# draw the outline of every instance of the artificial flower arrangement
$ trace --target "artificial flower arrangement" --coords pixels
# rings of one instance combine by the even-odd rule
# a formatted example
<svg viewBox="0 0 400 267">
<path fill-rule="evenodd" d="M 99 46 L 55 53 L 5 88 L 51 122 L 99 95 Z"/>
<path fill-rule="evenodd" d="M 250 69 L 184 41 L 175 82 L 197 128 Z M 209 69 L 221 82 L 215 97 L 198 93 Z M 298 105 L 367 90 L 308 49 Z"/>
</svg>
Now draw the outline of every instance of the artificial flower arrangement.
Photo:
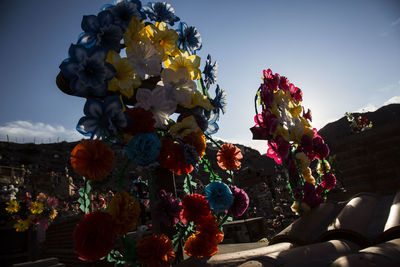
<svg viewBox="0 0 400 267">
<path fill-rule="evenodd" d="M 301 104 L 303 96 L 301 89 L 289 82 L 288 78 L 275 74 L 269 69 L 263 71 L 263 81 L 258 90 L 255 99 L 255 104 L 256 114 L 254 118 L 255 126 L 250 129 L 253 134 L 253 139 L 268 140 L 268 145 L 267 156 L 275 160 L 282 171 L 282 175 L 287 182 L 290 194 L 294 201 L 292 208 L 293 211 L 300 215 L 307 212 L 326 200 L 327 193 L 336 186 L 336 179 L 334 174 L 330 172 L 330 165 L 326 159 L 329 154 L 329 148 L 315 128 L 310 125 L 312 118 L 310 108 L 306 113 L 304 108 Z M 316 172 L 312 171 L 311 166 L 315 166 L 313 161 L 317 161 Z M 261 106 L 261 113 L 257 111 L 257 106 Z"/>
<path fill-rule="evenodd" d="M 12 219 L 16 223 L 12 224 L 16 232 L 23 232 L 27 230 L 31 227 L 37 227 L 38 229 L 43 231 L 47 229 L 50 224 L 54 221 L 58 214 L 58 199 L 55 197 L 51 197 L 41 192 L 35 197 L 37 198 L 32 198 L 31 193 L 26 193 L 22 200 L 18 200 L 17 198 L 11 199 L 6 203 L 6 211 L 10 214 Z"/>
<path fill-rule="evenodd" d="M 104 6 L 97 15 L 84 16 L 81 24 L 83 32 L 76 43 L 69 47 L 69 57 L 61 63 L 57 81 L 58 88 L 66 94 L 86 98 L 83 117 L 78 121 L 77 130 L 89 138 L 82 141 L 71 151 L 71 164 L 75 172 L 85 178 L 85 186 L 79 189 L 80 208 L 85 214 L 74 230 L 75 250 L 81 259 L 92 262 L 103 258 L 111 262 L 147 266 L 170 266 L 179 255 L 178 251 L 182 243 L 186 254 L 196 257 L 213 256 L 218 250 L 217 245 L 223 240 L 222 224 L 233 216 L 240 216 L 245 212 L 249 201 L 247 194 L 242 189 L 222 183 L 221 178 L 212 170 L 211 165 L 205 154 L 207 138 L 220 148 L 217 157 L 219 166 L 230 174 L 241 167 L 240 160 L 242 156 L 240 149 L 231 144 L 220 145 L 210 137 L 219 130 L 217 121 L 226 108 L 226 93 L 216 85 L 214 99 L 210 96 L 209 89 L 216 81 L 217 62 L 213 63 L 209 54 L 202 72 L 200 69 L 200 58 L 195 54 L 202 46 L 201 36 L 196 28 L 180 21 L 171 5 L 164 2 L 149 3 L 144 7 L 139 0 L 118 0 L 112 4 Z M 160 167 L 174 174 L 185 176 L 185 195 L 180 202 L 178 197 L 164 190 L 157 192 L 157 202 L 151 203 L 154 216 L 167 227 L 174 227 L 174 237 L 159 233 L 144 237 L 136 246 L 126 234 L 136 229 L 140 208 L 137 195 L 131 194 L 122 189 L 126 170 L 131 163 L 151 171 Z M 128 160 L 116 177 L 118 189 L 105 210 L 90 212 L 90 199 L 91 187 L 89 181 L 101 180 L 108 176 L 114 167 L 115 156 L 109 145 L 117 143 L 122 144 Z M 210 174 L 210 183 L 205 189 L 206 196 L 192 193 L 194 182 L 190 173 L 200 165 Z M 170 28 L 178 22 L 177 29 Z"/>
<path fill-rule="evenodd" d="M 360 115 L 359 116 L 355 118 L 354 114 L 352 113 L 346 112 L 345 115 L 349 123 L 350 127 L 351 133 L 356 134 L 354 133 L 359 133 L 366 130 L 371 129 L 373 125 L 372 121 L 370 121 L 366 118 L 365 118 Z"/>
</svg>

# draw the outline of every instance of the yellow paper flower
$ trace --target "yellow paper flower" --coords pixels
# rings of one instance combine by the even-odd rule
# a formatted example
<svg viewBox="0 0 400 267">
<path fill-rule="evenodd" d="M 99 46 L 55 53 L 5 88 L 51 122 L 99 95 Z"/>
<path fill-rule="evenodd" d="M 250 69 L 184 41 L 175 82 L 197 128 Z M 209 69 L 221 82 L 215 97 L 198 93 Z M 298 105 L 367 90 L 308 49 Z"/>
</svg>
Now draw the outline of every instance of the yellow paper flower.
<svg viewBox="0 0 400 267">
<path fill-rule="evenodd" d="M 139 75 L 135 71 L 133 67 L 128 63 L 127 58 L 121 58 L 119 54 L 113 50 L 110 50 L 107 55 L 106 61 L 113 65 L 116 70 L 116 74 L 108 83 L 108 90 L 113 91 L 120 91 L 123 95 L 127 97 L 128 99 L 132 97 L 134 93 L 134 89 L 139 87 L 141 85 L 141 81 Z"/>
<path fill-rule="evenodd" d="M 296 156 L 297 161 L 302 172 L 306 171 L 309 165 L 310 165 L 310 161 L 309 159 L 304 152 L 299 152 L 301 153 L 296 153 L 295 158 Z"/>
<path fill-rule="evenodd" d="M 291 100 L 289 102 L 289 111 L 293 119 L 294 118 L 299 117 L 302 111 L 302 106 L 298 104 L 297 104 Z"/>
<path fill-rule="evenodd" d="M 315 185 L 315 180 L 313 176 L 312 177 L 312 172 L 310 168 L 308 166 L 302 173 L 305 180 L 305 181 L 314 185 Z"/>
<path fill-rule="evenodd" d="M 200 64 L 200 57 L 199 57 L 195 55 L 189 55 L 187 51 L 182 52 L 181 50 L 175 57 L 171 58 L 170 58 L 164 62 L 166 67 L 166 68 L 170 68 L 174 70 L 174 71 L 178 71 L 181 69 L 186 69 L 189 74 L 190 74 L 190 79 L 195 80 L 200 78 L 201 72 L 199 68 Z"/>
<path fill-rule="evenodd" d="M 194 132 L 196 132 L 201 129 L 199 128 L 195 119 L 194 116 L 189 116 L 185 118 L 180 122 L 177 122 L 177 123 L 170 127 L 170 132 L 173 137 L 176 138 L 182 139 L 186 136 Z"/>
<path fill-rule="evenodd" d="M 143 30 L 145 28 L 145 24 L 137 19 L 137 18 L 133 16 L 128 27 L 126 31 L 123 35 L 124 43 L 126 45 L 128 54 L 129 49 L 137 45 L 137 44 L 145 39 L 148 39 L 147 36 Z"/>
<path fill-rule="evenodd" d="M 289 141 L 289 134 L 288 129 L 281 125 L 279 125 L 278 124 L 277 129 L 274 134 L 274 138 L 279 135 L 283 137 L 285 141 Z"/>
<path fill-rule="evenodd" d="M 322 161 L 318 161 L 317 167 L 316 167 L 318 174 L 322 175 L 329 172 L 331 168 L 329 162 L 327 161 L 323 161 L 322 165 L 321 162 Z"/>
<path fill-rule="evenodd" d="M 308 213 L 311 209 L 306 203 L 302 202 L 301 201 L 301 206 L 298 201 L 295 201 L 291 207 L 291 210 L 297 214 L 298 215 L 300 215 Z"/>
<path fill-rule="evenodd" d="M 169 55 L 170 56 L 174 55 L 178 49 L 177 45 L 178 35 L 174 29 L 168 29 L 166 22 L 157 22 L 155 26 L 151 24 L 146 26 L 144 30 L 147 36 L 151 41 L 154 46 L 159 52 L 163 59 L 163 61 L 167 59 Z"/>
<path fill-rule="evenodd" d="M 44 208 L 42 203 L 38 202 L 32 202 L 31 205 L 30 209 L 32 214 L 41 214 L 43 212 L 43 208 Z"/>
<path fill-rule="evenodd" d="M 29 225 L 30 225 L 28 221 L 26 220 L 19 220 L 12 226 L 15 228 L 16 232 L 23 232 L 29 229 Z"/>
<path fill-rule="evenodd" d="M 129 231 L 136 229 L 136 224 L 140 214 L 140 206 L 136 199 L 124 191 L 119 191 L 121 192 L 116 193 L 109 204 L 108 208 L 108 212 L 112 217 L 115 224 L 115 228 L 118 235 L 122 235 Z"/>
<path fill-rule="evenodd" d="M 192 104 L 194 107 L 198 106 L 202 107 L 207 110 L 209 111 L 213 109 L 215 109 L 214 108 L 207 97 L 200 93 L 199 91 L 195 90 L 194 89 L 194 93 L 192 96 Z"/>
<path fill-rule="evenodd" d="M 15 200 L 10 200 L 10 201 L 5 203 L 7 204 L 6 211 L 9 213 L 15 213 L 19 211 L 20 207 L 19 203 Z"/>
</svg>

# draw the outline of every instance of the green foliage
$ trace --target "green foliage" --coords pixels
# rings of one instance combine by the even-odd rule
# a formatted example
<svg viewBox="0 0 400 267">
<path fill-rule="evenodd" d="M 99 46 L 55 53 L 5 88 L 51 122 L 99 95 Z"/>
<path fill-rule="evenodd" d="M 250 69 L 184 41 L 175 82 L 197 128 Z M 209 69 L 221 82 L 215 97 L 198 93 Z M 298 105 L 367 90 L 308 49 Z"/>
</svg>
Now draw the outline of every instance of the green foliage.
<svg viewBox="0 0 400 267">
<path fill-rule="evenodd" d="M 209 174 L 210 183 L 215 181 L 217 180 L 222 181 L 222 179 L 218 174 L 214 172 L 209 161 L 206 157 L 206 153 L 201 160 L 200 164 L 203 166 L 205 172 Z"/>
<path fill-rule="evenodd" d="M 78 203 L 80 204 L 79 207 L 80 210 L 85 213 L 89 213 L 90 201 L 89 194 L 91 190 L 91 186 L 89 181 L 84 178 L 85 186 L 79 189 L 78 191 L 80 198 L 79 196 Z"/>
</svg>

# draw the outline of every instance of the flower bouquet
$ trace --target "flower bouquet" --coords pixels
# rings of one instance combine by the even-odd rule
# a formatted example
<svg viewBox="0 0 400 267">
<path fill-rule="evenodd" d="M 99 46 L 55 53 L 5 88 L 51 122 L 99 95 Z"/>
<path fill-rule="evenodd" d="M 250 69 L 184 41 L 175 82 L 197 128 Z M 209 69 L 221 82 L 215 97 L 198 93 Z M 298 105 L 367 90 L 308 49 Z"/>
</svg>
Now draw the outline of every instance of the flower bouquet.
<svg viewBox="0 0 400 267">
<path fill-rule="evenodd" d="M 351 133 L 356 134 L 354 133 L 359 133 L 366 130 L 371 129 L 373 125 L 372 121 L 370 121 L 366 118 L 365 118 L 360 115 L 359 116 L 355 118 L 353 113 L 346 112 L 345 115 L 349 123 L 350 127 Z"/>
<path fill-rule="evenodd" d="M 292 210 L 300 215 L 307 212 L 321 203 L 325 201 L 327 193 L 336 185 L 336 178 L 330 171 L 330 165 L 326 159 L 329 154 L 329 149 L 322 137 L 318 134 L 317 129 L 311 127 L 310 123 L 312 119 L 310 110 L 305 111 L 301 104 L 303 96 L 301 89 L 289 82 L 288 78 L 275 74 L 269 69 L 263 71 L 263 82 L 260 86 L 255 97 L 255 104 L 256 114 L 254 118 L 255 126 L 250 129 L 253 134 L 253 139 L 268 140 L 268 145 L 267 156 L 275 160 L 276 164 L 281 167 L 282 175 L 285 179 L 294 202 L 292 206 Z M 312 171 L 311 167 L 315 165 L 314 161 L 317 161 L 316 172 Z M 258 112 L 258 106 L 261 106 L 261 113 Z"/>
<path fill-rule="evenodd" d="M 248 197 L 243 190 L 223 183 L 218 175 L 212 171 L 211 164 L 205 156 L 206 138 L 221 148 L 218 154 L 218 165 L 232 175 L 232 171 L 239 169 L 242 155 L 237 147 L 231 144 L 220 145 L 210 137 L 220 129 L 217 122 L 226 108 L 226 92 L 216 84 L 214 99 L 209 94 L 210 87 L 216 82 L 217 61 L 213 63 L 209 54 L 202 72 L 200 69 L 201 59 L 195 54 L 202 46 L 201 36 L 196 28 L 180 21 L 171 5 L 164 2 L 149 3 L 144 7 L 139 0 L 118 0 L 112 4 L 104 6 L 97 15 L 84 16 L 81 24 L 83 32 L 69 49 L 69 57 L 61 63 L 57 81 L 58 88 L 66 94 L 85 98 L 84 115 L 77 124 L 77 131 L 90 138 L 82 141 L 71 151 L 71 164 L 75 172 L 85 178 L 85 186 L 79 189 L 80 207 L 85 213 L 74 230 L 75 250 L 82 260 L 91 261 L 106 259 L 111 262 L 147 266 L 169 266 L 179 255 L 179 248 L 185 240 L 184 249 L 189 256 L 202 257 L 214 255 L 223 237 L 222 224 L 232 216 L 239 216 L 247 209 Z M 152 220 L 164 225 L 165 232 L 159 231 L 140 240 L 136 246 L 131 239 L 127 237 L 127 233 L 136 229 L 140 210 L 140 196 L 128 193 L 123 187 L 126 171 L 130 164 L 149 171 L 148 184 L 151 196 Z M 114 168 L 116 158 L 111 148 L 112 144 L 122 144 L 127 160 L 116 177 L 117 191 L 104 211 L 89 212 L 91 187 L 89 181 L 97 181 L 106 178 Z M 160 186 L 167 178 L 160 176 L 160 169 L 172 174 L 185 176 L 184 189 L 186 195 L 181 200 L 172 192 L 168 192 Z M 205 188 L 206 196 L 193 193 L 194 182 L 191 175 L 201 164 L 210 175 L 210 184 Z M 169 184 L 176 183 L 173 176 Z"/>
<path fill-rule="evenodd" d="M 49 197 L 43 193 L 38 194 L 35 199 L 32 199 L 32 196 L 27 192 L 22 200 L 14 199 L 10 199 L 6 204 L 6 210 L 11 216 L 11 217 L 15 223 L 13 225 L 14 229 L 18 232 L 23 232 L 27 230 L 33 226 L 43 231 L 47 229 L 50 224 L 54 221 L 58 214 L 58 199 L 55 197 Z"/>
</svg>

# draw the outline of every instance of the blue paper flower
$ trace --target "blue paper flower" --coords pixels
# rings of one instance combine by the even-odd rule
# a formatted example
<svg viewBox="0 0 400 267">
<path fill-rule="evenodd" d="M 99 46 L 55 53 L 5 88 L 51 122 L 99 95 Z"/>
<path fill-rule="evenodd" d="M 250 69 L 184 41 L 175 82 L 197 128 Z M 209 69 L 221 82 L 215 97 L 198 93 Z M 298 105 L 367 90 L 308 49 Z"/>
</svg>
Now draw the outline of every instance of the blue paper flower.
<svg viewBox="0 0 400 267">
<path fill-rule="evenodd" d="M 153 3 L 149 2 L 147 6 L 143 7 L 144 12 L 145 12 L 150 20 L 158 22 L 165 22 L 173 26 L 175 22 L 179 21 L 180 19 L 179 17 L 175 16 L 175 12 L 173 7 L 168 3 L 164 2 L 159 2 Z"/>
<path fill-rule="evenodd" d="M 125 148 L 125 152 L 127 153 L 129 159 L 133 160 L 133 161 L 142 166 L 147 166 L 150 164 L 157 162 L 158 157 L 160 153 L 161 143 L 158 138 L 158 136 L 154 133 L 146 133 L 144 134 L 139 134 L 132 138 Z"/>
<path fill-rule="evenodd" d="M 224 183 L 220 181 L 215 181 L 206 186 L 205 191 L 207 200 L 210 205 L 211 209 L 212 209 L 216 212 L 223 212 L 229 209 L 233 202 L 234 198 L 231 191 L 228 186 Z"/>
<path fill-rule="evenodd" d="M 188 51 L 191 54 L 195 54 L 195 50 L 200 50 L 202 46 L 202 41 L 201 36 L 197 29 L 193 26 L 189 26 L 185 23 L 184 22 L 180 22 L 177 30 L 178 36 L 178 40 L 177 44 L 179 48 L 179 49 Z"/>
<path fill-rule="evenodd" d="M 118 0 L 112 5 L 107 7 L 106 10 L 109 10 L 112 14 L 114 18 L 114 24 L 120 26 L 124 33 L 127 28 L 133 16 L 140 20 L 144 20 L 146 18 L 145 14 L 141 11 L 142 5 L 140 1 L 138 0 L 130 0 L 132 1 L 124 0 Z"/>
<path fill-rule="evenodd" d="M 220 89 L 218 84 L 217 87 L 215 91 L 216 95 L 214 99 L 210 101 L 212 102 L 211 103 L 217 111 L 219 113 L 221 110 L 223 114 L 225 115 L 227 102 L 226 97 L 226 93 L 224 89 Z"/>
<path fill-rule="evenodd" d="M 219 129 L 217 122 L 219 118 L 219 112 L 216 112 L 216 110 L 213 110 L 209 111 L 204 111 L 205 117 L 207 119 L 208 123 L 207 129 L 203 132 L 207 135 L 211 135 L 217 133 Z"/>
<path fill-rule="evenodd" d="M 216 76 L 218 66 L 218 62 L 216 61 L 212 64 L 210 55 L 207 56 L 206 64 L 203 71 L 205 84 L 206 84 L 207 89 L 209 89 L 210 85 L 215 83 L 217 79 Z"/>
<path fill-rule="evenodd" d="M 85 116 L 80 119 L 77 126 L 77 130 L 82 134 L 90 137 L 95 139 L 99 139 L 110 138 L 117 136 L 120 130 L 127 127 L 128 121 L 127 115 L 122 111 L 122 104 L 118 96 L 109 96 L 103 100 L 92 98 L 87 99 L 84 108 L 84 112 Z"/>
<path fill-rule="evenodd" d="M 63 75 L 69 80 L 70 84 L 71 93 L 76 96 L 87 97 L 93 96 L 100 97 L 105 96 L 107 91 L 108 81 L 114 77 L 116 71 L 110 63 L 105 62 L 106 57 L 106 53 L 104 50 L 96 48 L 87 48 L 82 45 L 74 45 L 72 44 L 69 49 L 69 58 L 65 60 L 61 63 L 60 68 Z"/>
<path fill-rule="evenodd" d="M 100 12 L 97 16 L 93 15 L 83 16 L 81 26 L 84 32 L 78 39 L 78 43 L 83 44 L 88 47 L 95 46 L 101 47 L 107 51 L 112 49 L 119 53 L 120 49 L 120 43 L 122 38 L 123 32 L 119 25 L 114 24 L 114 16 L 110 10 L 105 10 Z"/>
</svg>

